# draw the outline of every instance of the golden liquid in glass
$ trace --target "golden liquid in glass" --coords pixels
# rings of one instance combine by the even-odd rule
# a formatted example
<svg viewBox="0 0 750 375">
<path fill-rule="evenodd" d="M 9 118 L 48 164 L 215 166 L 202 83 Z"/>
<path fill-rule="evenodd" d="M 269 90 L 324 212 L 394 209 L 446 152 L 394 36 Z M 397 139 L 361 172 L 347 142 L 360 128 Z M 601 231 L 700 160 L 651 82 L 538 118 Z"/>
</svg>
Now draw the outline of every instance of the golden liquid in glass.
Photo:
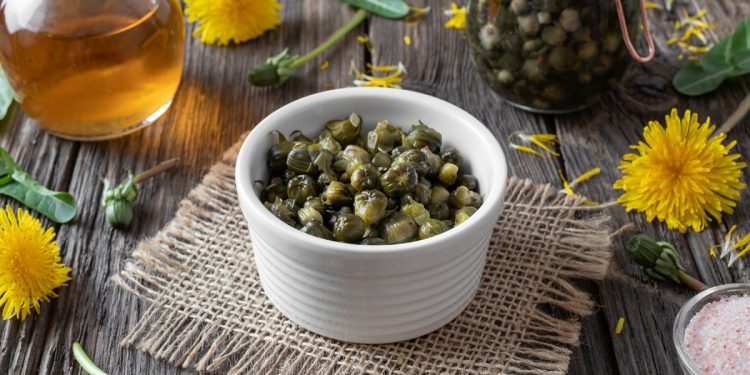
<svg viewBox="0 0 750 375">
<path fill-rule="evenodd" d="M 0 61 L 22 107 L 28 116 L 36 120 L 41 127 L 59 135 L 82 139 L 106 138 L 122 134 L 158 116 L 171 102 L 181 79 L 184 43 L 184 27 L 181 12 L 176 0 L 161 0 L 145 11 L 141 10 L 138 18 L 130 16 L 140 12 L 136 9 L 128 8 L 115 14 L 86 17 L 58 22 L 52 29 L 48 27 L 40 31 L 24 29 L 9 32 L 6 17 L 0 17 Z"/>
</svg>

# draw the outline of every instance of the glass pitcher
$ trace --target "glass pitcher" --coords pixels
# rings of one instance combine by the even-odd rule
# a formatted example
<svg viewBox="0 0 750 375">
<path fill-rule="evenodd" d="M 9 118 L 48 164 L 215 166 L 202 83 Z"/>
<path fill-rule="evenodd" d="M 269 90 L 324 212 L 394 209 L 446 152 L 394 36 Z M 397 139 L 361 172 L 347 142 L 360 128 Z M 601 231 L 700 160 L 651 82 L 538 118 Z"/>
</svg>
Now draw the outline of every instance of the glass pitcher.
<svg viewBox="0 0 750 375">
<path fill-rule="evenodd" d="M 181 10 L 177 0 L 2 0 L 0 11 L 0 63 L 14 91 L 15 97 L 28 116 L 42 128 L 61 137 L 78 140 L 96 140 L 112 138 L 124 135 L 151 124 L 168 108 L 178 87 L 182 74 L 185 33 Z"/>
<path fill-rule="evenodd" d="M 541 113 L 563 113 L 582 109 L 594 103 L 618 84 L 632 58 L 643 63 L 653 58 L 654 48 L 650 35 L 643 0 L 469 0 L 467 17 L 467 32 L 473 60 L 480 73 L 496 92 L 511 104 L 529 111 Z M 645 57 L 639 56 L 633 45 L 638 38 L 641 20 L 649 51 Z M 639 3 L 643 18 L 639 14 Z"/>
</svg>

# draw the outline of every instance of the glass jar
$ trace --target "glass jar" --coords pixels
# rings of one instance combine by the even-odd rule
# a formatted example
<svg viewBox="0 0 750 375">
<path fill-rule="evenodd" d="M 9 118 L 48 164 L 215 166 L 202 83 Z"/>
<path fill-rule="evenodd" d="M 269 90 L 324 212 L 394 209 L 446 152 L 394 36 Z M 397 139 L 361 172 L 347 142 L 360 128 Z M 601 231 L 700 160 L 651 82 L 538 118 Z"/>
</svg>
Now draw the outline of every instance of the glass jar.
<svg viewBox="0 0 750 375">
<path fill-rule="evenodd" d="M 185 32 L 180 5 L 177 0 L 2 0 L 0 11 L 0 63 L 15 93 L 15 98 L 28 116 L 42 128 L 58 136 L 79 140 L 94 140 L 112 138 L 129 133 L 152 123 L 169 107 L 179 84 L 182 73 Z"/>
<path fill-rule="evenodd" d="M 741 296 L 750 294 L 750 284 L 735 283 L 737 284 L 728 284 L 712 287 L 705 290 L 696 295 L 686 302 L 679 311 L 673 326 L 673 341 L 678 355 L 678 359 L 682 370 L 685 375 L 705 375 L 703 371 L 690 358 L 685 343 L 685 335 L 687 327 L 691 320 L 702 308 L 708 304 L 719 300 L 724 297 L 733 296 Z"/>
<path fill-rule="evenodd" d="M 534 112 L 545 113 L 562 113 L 575 111 L 591 105 L 617 85 L 630 61 L 629 51 L 623 39 L 615 0 L 469 0 L 467 17 L 467 33 L 474 63 L 480 73 L 496 92 L 512 105 Z M 621 0 L 630 42 L 636 42 L 641 18 L 638 12 L 637 0 Z"/>
</svg>

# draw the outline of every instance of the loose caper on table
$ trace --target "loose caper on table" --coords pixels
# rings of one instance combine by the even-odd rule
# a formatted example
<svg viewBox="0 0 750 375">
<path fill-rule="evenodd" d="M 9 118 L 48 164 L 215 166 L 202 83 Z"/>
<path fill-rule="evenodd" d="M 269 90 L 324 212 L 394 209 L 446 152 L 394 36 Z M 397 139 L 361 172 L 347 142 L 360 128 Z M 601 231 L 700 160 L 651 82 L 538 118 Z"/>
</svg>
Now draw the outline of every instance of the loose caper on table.
<svg viewBox="0 0 750 375">
<path fill-rule="evenodd" d="M 353 112 L 348 118 L 328 121 L 323 131 L 313 140 L 297 129 L 287 136 L 274 132 L 279 141 L 268 150 L 267 160 L 270 176 L 268 182 L 256 181 L 262 188 L 262 199 L 266 208 L 283 222 L 313 236 L 343 242 L 365 244 L 397 244 L 428 238 L 442 233 L 463 222 L 476 212 L 482 203 L 477 179 L 467 172 L 462 156 L 456 149 L 442 146 L 442 135 L 422 122 L 412 125 L 406 132 L 384 120 L 364 136 L 361 131 L 363 119 Z"/>
</svg>

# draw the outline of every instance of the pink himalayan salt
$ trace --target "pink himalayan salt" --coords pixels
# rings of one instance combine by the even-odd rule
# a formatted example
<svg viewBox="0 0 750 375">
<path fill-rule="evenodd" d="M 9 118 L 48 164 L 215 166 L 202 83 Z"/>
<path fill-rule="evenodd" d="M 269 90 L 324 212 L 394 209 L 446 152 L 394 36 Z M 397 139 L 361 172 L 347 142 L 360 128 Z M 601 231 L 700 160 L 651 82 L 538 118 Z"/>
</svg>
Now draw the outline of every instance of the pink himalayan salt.
<svg viewBox="0 0 750 375">
<path fill-rule="evenodd" d="M 750 375 L 750 295 L 724 297 L 719 300 L 706 305 L 690 320 L 685 333 L 685 344 L 689 357 L 706 375 Z"/>
</svg>

